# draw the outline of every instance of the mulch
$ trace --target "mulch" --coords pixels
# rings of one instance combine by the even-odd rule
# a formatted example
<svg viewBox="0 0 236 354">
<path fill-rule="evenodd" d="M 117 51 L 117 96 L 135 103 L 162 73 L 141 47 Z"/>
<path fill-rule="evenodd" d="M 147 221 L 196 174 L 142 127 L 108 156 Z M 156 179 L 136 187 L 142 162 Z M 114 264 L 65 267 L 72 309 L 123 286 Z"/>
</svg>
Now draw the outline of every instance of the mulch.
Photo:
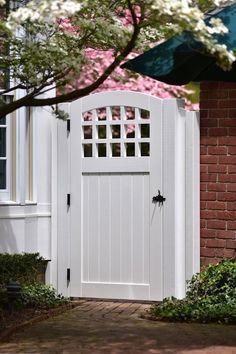
<svg viewBox="0 0 236 354">
<path fill-rule="evenodd" d="M 5 340 L 18 330 L 29 326 L 35 323 L 57 315 L 63 312 L 73 308 L 79 305 L 75 302 L 72 302 L 52 308 L 41 309 L 35 308 L 24 308 L 6 309 L 2 312 L 0 312 L 0 341 Z"/>
</svg>

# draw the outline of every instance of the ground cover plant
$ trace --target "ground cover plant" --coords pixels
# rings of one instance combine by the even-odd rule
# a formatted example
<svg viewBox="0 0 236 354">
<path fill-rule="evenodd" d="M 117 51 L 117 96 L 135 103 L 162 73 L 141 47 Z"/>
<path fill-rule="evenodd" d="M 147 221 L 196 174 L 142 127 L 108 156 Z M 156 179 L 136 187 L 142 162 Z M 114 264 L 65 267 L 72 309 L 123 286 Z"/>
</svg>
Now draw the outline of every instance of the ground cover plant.
<svg viewBox="0 0 236 354">
<path fill-rule="evenodd" d="M 69 300 L 56 293 L 56 291 L 53 287 L 46 285 L 40 281 L 41 273 L 45 271 L 46 262 L 38 253 L 32 254 L 27 253 L 23 254 L 0 254 L 0 326 L 0 333 L 6 329 L 14 327 L 23 322 L 31 319 L 42 314 L 46 315 L 50 314 L 52 309 L 68 304 Z M 13 298 L 7 291 L 7 286 L 12 282 L 20 285 L 20 294 Z"/>
<path fill-rule="evenodd" d="M 195 274 L 188 283 L 188 290 L 185 299 L 179 300 L 172 298 L 165 299 L 161 304 L 152 306 L 150 310 L 151 316 L 156 319 L 161 320 L 181 322 L 185 321 L 194 322 L 201 322 L 205 323 L 210 322 L 215 322 L 229 324 L 236 324 L 236 260 L 226 259 L 217 264 L 212 264 L 204 268 L 202 272 Z"/>
</svg>

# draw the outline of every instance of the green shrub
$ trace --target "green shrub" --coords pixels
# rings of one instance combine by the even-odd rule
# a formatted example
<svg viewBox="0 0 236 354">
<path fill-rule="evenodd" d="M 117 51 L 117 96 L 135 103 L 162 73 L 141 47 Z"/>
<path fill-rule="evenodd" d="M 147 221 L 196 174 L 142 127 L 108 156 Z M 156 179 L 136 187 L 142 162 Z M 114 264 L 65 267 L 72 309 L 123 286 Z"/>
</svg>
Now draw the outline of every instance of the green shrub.
<svg viewBox="0 0 236 354">
<path fill-rule="evenodd" d="M 10 254 L 4 253 L 6 254 L 0 254 L 0 270 L 1 268 L 0 277 L 0 288 L 5 286 L 10 280 L 17 281 L 21 284 L 28 284 L 36 281 L 39 273 L 45 269 L 46 262 L 38 253 L 32 254 L 28 253 L 20 254 Z"/>
<path fill-rule="evenodd" d="M 65 298 L 61 295 L 56 293 L 55 289 L 50 286 L 38 283 L 34 283 L 36 284 L 32 284 L 23 286 L 22 291 L 20 302 L 22 305 L 30 307 L 36 307 L 41 309 L 46 308 L 50 308 L 58 306 L 64 304 L 68 302 L 68 299 Z"/>
<path fill-rule="evenodd" d="M 216 265 L 209 265 L 200 273 L 195 274 L 188 283 L 188 291 L 184 300 L 178 300 L 174 298 L 164 300 L 161 304 L 152 306 L 150 310 L 151 315 L 159 319 L 174 321 L 216 322 L 225 323 L 236 323 L 236 261 L 227 259 Z"/>
</svg>

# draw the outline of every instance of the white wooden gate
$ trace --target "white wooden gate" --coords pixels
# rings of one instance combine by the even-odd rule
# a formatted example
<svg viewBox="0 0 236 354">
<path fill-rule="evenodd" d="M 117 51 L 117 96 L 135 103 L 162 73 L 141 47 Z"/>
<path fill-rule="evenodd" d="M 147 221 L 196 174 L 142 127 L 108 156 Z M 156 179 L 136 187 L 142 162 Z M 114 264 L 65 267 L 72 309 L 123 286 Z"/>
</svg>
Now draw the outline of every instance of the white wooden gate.
<svg viewBox="0 0 236 354">
<path fill-rule="evenodd" d="M 149 300 L 160 300 L 167 296 L 183 297 L 185 293 L 185 281 L 195 272 L 199 270 L 198 186 L 198 125 L 196 115 L 181 108 L 182 102 L 177 100 L 163 100 L 141 93 L 116 91 L 91 95 L 62 107 L 69 112 L 70 120 L 70 133 L 66 133 L 65 123 L 59 123 L 59 151 L 58 168 L 59 176 L 58 202 L 58 290 L 73 297 L 86 297 Z M 152 200 L 159 194 L 165 198 L 163 204 Z M 65 195 L 70 193 L 70 206 L 65 206 Z M 65 169 L 66 157 L 70 157 Z"/>
</svg>

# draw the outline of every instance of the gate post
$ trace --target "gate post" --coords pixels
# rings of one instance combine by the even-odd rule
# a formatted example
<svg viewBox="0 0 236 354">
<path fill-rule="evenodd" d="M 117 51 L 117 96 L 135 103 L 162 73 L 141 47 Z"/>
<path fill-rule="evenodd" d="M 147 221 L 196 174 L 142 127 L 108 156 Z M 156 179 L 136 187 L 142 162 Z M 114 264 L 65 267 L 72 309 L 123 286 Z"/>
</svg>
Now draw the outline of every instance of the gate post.
<svg viewBox="0 0 236 354">
<path fill-rule="evenodd" d="M 58 120 L 58 154 L 57 177 L 57 220 L 58 240 L 57 255 L 58 259 L 57 280 L 57 290 L 65 296 L 70 296 L 69 291 L 67 280 L 67 276 L 66 272 L 69 267 L 69 244 L 70 240 L 68 210 L 66 198 L 68 191 L 68 184 L 69 180 L 68 169 L 68 145 L 67 126 L 67 122 L 62 120 Z M 60 104 L 60 109 L 66 111 L 64 112 L 70 113 L 70 104 Z"/>
<path fill-rule="evenodd" d="M 163 258 L 164 280 L 164 297 L 173 296 L 177 298 L 183 298 L 185 294 L 186 277 L 185 272 L 185 111 L 182 109 L 183 101 L 172 99 L 168 99 L 163 101 L 164 105 L 163 120 L 164 124 L 163 145 L 163 166 L 164 194 L 166 197 L 166 201 L 164 209 L 164 231 Z"/>
</svg>

